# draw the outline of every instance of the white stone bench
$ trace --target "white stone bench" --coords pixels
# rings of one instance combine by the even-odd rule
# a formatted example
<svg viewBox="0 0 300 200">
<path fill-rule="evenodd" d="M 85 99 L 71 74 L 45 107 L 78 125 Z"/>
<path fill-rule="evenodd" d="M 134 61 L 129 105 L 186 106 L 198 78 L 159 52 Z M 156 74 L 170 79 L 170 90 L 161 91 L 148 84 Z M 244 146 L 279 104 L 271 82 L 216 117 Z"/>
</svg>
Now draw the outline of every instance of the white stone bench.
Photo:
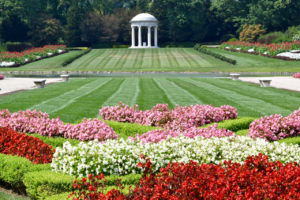
<svg viewBox="0 0 300 200">
<path fill-rule="evenodd" d="M 234 80 L 239 80 L 240 74 L 235 73 L 231 73 L 230 75 L 233 81 Z"/>
<path fill-rule="evenodd" d="M 37 88 L 44 88 L 45 86 L 45 84 L 46 80 L 35 80 L 34 83 L 35 84 Z"/>
<path fill-rule="evenodd" d="M 259 82 L 261 87 L 270 87 L 271 83 L 272 80 L 268 79 L 260 79 Z"/>
<path fill-rule="evenodd" d="M 64 74 L 60 75 L 60 76 L 64 82 L 67 82 L 69 79 L 69 75 L 67 74 Z"/>
</svg>

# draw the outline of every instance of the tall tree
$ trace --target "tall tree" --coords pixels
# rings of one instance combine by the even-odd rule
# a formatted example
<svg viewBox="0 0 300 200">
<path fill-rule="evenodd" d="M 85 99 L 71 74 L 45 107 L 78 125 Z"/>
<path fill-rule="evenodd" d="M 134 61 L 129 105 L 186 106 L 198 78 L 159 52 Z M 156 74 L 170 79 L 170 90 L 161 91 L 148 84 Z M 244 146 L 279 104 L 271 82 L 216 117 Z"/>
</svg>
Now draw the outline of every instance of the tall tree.
<svg viewBox="0 0 300 200">
<path fill-rule="evenodd" d="M 65 39 L 68 45 L 71 46 L 77 46 L 81 44 L 81 36 L 80 23 L 82 19 L 82 14 L 83 16 L 82 9 L 77 5 L 79 4 L 75 1 L 77 0 L 73 0 L 71 7 L 69 7 L 67 15 L 67 22 L 65 34 Z"/>
</svg>

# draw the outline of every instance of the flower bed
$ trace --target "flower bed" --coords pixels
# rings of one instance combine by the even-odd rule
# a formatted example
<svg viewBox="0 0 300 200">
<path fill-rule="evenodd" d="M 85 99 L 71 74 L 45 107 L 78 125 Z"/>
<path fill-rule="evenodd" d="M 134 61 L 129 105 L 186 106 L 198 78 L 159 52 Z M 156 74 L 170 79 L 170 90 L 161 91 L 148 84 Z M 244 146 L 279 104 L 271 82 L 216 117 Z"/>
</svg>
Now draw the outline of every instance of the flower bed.
<svg viewBox="0 0 300 200">
<path fill-rule="evenodd" d="M 34 111 L 26 110 L 28 111 L 20 111 L 12 114 L 7 110 L 0 110 L 0 126 L 4 127 L 9 126 L 16 131 L 20 132 L 33 133 L 38 133 L 38 134 L 51 137 L 52 136 L 61 136 L 67 138 L 76 139 L 84 141 L 97 139 L 99 141 L 104 141 L 108 139 L 115 139 L 118 137 L 113 130 L 106 124 L 102 121 L 97 119 L 85 119 L 80 123 L 75 125 L 69 124 L 64 124 L 59 118 L 51 119 L 48 114 L 43 112 L 34 110 Z"/>
<path fill-rule="evenodd" d="M 300 78 L 300 73 L 296 73 L 292 75 L 294 76 L 292 77 L 296 78 Z"/>
<path fill-rule="evenodd" d="M 66 51 L 66 46 L 64 45 L 46 45 L 43 47 L 39 48 L 35 48 L 21 52 L 0 52 L 0 67 L 13 67 L 30 62 L 46 57 L 52 56 L 56 54 L 62 53 Z"/>
<path fill-rule="evenodd" d="M 173 137 L 177 137 L 182 135 L 189 138 L 202 137 L 209 138 L 214 137 L 218 137 L 235 136 L 234 132 L 224 129 L 219 129 L 217 128 L 217 124 L 214 125 L 207 128 L 197 128 L 193 127 L 186 130 L 182 132 L 183 133 L 167 130 L 157 130 L 149 131 L 141 135 L 136 135 L 135 139 L 134 137 L 129 139 L 135 140 L 139 140 L 143 142 L 144 144 L 147 143 L 156 143 Z"/>
<path fill-rule="evenodd" d="M 300 59 L 300 54 L 297 52 L 293 52 L 296 50 L 300 50 L 300 41 L 296 41 L 291 43 L 288 42 L 284 43 L 264 44 L 258 43 L 253 43 L 237 41 L 235 42 L 226 42 L 222 43 L 221 48 L 226 49 L 224 50 L 242 51 L 244 52 L 258 54 L 268 56 L 276 57 L 284 59 Z"/>
<path fill-rule="evenodd" d="M 274 115 L 263 117 L 251 123 L 249 128 L 249 132 L 248 136 L 255 138 L 257 137 L 259 138 L 263 138 L 269 141 L 274 141 L 290 137 L 300 136 L 300 107 L 299 109 L 295 111 L 290 115 L 286 117 L 284 117 L 281 115 Z"/>
<path fill-rule="evenodd" d="M 269 160 L 267 156 L 260 154 L 257 156 L 252 156 L 247 158 L 242 165 L 238 163 L 224 161 L 224 166 L 211 164 L 206 164 L 198 165 L 198 163 L 192 161 L 186 164 L 182 163 L 173 163 L 160 170 L 160 173 L 152 174 L 151 166 L 151 162 L 148 161 L 146 165 L 139 164 L 144 167 L 146 172 L 134 189 L 125 195 L 119 190 L 114 189 L 104 194 L 105 178 L 103 174 L 96 176 L 89 175 L 88 178 L 84 178 L 80 180 L 75 180 L 73 186 L 74 190 L 70 197 L 80 200 L 88 199 L 93 200 L 103 199 L 120 200 L 155 199 L 167 200 L 170 199 L 174 200 L 189 199 L 214 199 L 218 200 L 229 199 L 300 199 L 300 189 L 299 185 L 300 169 L 299 164 L 291 163 L 284 165 L 279 162 L 273 162 Z"/>
<path fill-rule="evenodd" d="M 11 129 L 7 128 L 0 127 L 0 153 L 5 154 L 12 155 L 16 155 L 22 157 L 24 157 L 36 164 L 43 163 L 51 163 L 53 156 L 53 154 L 55 151 L 52 147 L 47 144 L 46 144 L 41 140 L 40 139 L 29 136 L 23 133 L 19 133 Z"/>
<path fill-rule="evenodd" d="M 187 163 L 193 160 L 200 163 L 213 163 L 217 164 L 221 163 L 225 160 L 230 160 L 233 162 L 243 162 L 248 156 L 257 155 L 261 153 L 268 155 L 271 161 L 281 161 L 282 163 L 293 162 L 300 162 L 300 147 L 296 145 L 288 145 L 284 143 L 277 143 L 279 142 L 270 143 L 262 139 L 254 139 L 245 136 L 227 137 L 219 138 L 215 137 L 208 139 L 202 137 L 190 138 L 179 136 L 168 140 L 164 140 L 157 143 L 147 143 L 145 144 L 141 141 L 133 141 L 129 139 L 109 140 L 105 143 L 93 142 L 85 143 L 81 142 L 78 146 L 73 146 L 68 142 L 64 143 L 63 148 L 57 148 L 51 165 L 53 170 L 62 172 L 68 174 L 82 177 L 91 174 L 95 175 L 100 173 L 111 174 L 117 174 L 121 175 L 141 172 L 141 169 L 137 168 L 137 163 L 144 161 L 139 157 L 141 154 L 151 159 L 155 170 L 158 170 L 171 162 L 180 162 Z"/>
<path fill-rule="evenodd" d="M 112 120 L 122 122 L 137 123 L 141 124 L 166 128 L 170 130 L 177 131 L 185 130 L 192 127 L 197 127 L 214 122 L 217 122 L 229 119 L 233 119 L 237 118 L 237 110 L 233 107 L 227 105 L 219 107 L 214 107 L 210 105 L 198 105 L 186 106 L 182 107 L 177 105 L 173 110 L 169 109 L 167 104 L 158 104 L 150 110 L 142 111 L 138 109 L 138 105 L 131 107 L 120 102 L 118 106 L 104 107 L 99 111 L 99 115 L 105 120 Z"/>
</svg>

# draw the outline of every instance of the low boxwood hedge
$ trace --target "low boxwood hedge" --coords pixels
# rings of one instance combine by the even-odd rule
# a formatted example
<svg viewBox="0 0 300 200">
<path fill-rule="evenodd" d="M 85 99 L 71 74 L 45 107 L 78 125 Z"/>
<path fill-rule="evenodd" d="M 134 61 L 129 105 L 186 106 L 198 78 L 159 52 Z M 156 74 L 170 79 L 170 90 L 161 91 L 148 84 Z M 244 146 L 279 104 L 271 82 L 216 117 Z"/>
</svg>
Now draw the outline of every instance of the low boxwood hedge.
<svg viewBox="0 0 300 200">
<path fill-rule="evenodd" d="M 44 170 L 48 170 L 50 169 L 50 165 L 49 164 L 45 164 L 35 165 L 31 162 L 25 158 L 14 156 L 2 154 L 0 154 L 0 179 L 2 183 L 8 184 L 11 188 L 20 193 L 25 193 L 25 187 L 23 182 L 23 178 L 26 173 L 36 171 Z"/>
<path fill-rule="evenodd" d="M 24 175 L 23 182 L 26 187 L 26 191 L 28 196 L 33 199 L 45 199 L 46 197 L 58 194 L 65 192 L 71 192 L 72 190 L 72 185 L 75 179 L 75 178 L 69 175 L 58 173 L 49 170 L 47 171 L 39 171 L 31 172 L 27 173 Z"/>
<path fill-rule="evenodd" d="M 200 44 L 196 44 L 194 47 L 194 49 L 200 52 L 214 57 L 218 59 L 229 63 L 235 65 L 237 64 L 237 61 L 235 60 L 222 55 L 211 51 L 206 48 L 202 47 Z"/>
<path fill-rule="evenodd" d="M 249 129 L 249 125 L 257 118 L 249 117 L 239 117 L 241 118 L 227 120 L 220 122 L 216 123 L 217 125 L 218 123 L 218 128 L 224 128 L 228 130 L 230 130 L 236 132 L 240 130 L 247 129 Z M 211 124 L 208 124 L 203 126 L 203 127 L 207 127 L 212 125 L 215 124 L 215 123 Z"/>
</svg>

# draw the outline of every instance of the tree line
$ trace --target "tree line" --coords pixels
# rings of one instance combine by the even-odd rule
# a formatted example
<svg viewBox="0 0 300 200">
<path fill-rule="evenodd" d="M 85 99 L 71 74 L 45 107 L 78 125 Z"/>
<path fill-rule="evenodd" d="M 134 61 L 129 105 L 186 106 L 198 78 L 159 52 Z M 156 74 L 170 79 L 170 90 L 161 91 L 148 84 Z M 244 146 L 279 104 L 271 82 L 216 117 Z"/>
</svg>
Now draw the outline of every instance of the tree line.
<svg viewBox="0 0 300 200">
<path fill-rule="evenodd" d="M 283 31 L 292 26 L 296 26 L 300 24 L 300 0 L 0 0 L 0 42 L 14 41 L 23 42 L 31 42 L 36 46 L 40 46 L 46 44 L 55 44 L 64 43 L 70 46 L 79 46 L 84 45 L 88 46 L 101 43 L 111 43 L 130 44 L 131 29 L 129 23 L 130 19 L 140 12 L 148 12 L 154 15 L 159 21 L 159 42 L 164 43 L 224 41 L 234 37 L 238 37 L 242 29 L 245 24 L 254 25 L 260 24 L 262 28 L 268 32 L 279 31 Z"/>
</svg>

